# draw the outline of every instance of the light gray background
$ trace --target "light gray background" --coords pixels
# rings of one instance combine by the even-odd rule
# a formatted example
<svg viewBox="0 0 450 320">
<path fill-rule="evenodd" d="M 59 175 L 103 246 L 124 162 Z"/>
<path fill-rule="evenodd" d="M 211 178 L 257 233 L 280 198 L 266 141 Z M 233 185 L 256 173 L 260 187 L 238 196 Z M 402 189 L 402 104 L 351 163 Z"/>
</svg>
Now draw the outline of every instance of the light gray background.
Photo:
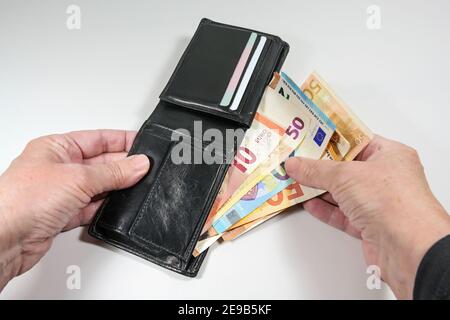
<svg viewBox="0 0 450 320">
<path fill-rule="evenodd" d="M 109 128 L 137 129 L 155 107 L 158 97 L 201 18 L 205 17 L 279 35 L 292 46 L 283 69 L 299 83 L 315 68 L 374 132 L 406 142 L 419 150 L 433 191 L 446 208 L 450 208 L 448 162 L 450 157 L 448 125 L 450 92 L 448 88 L 450 82 L 449 1 L 382 1 L 378 0 L 332 1 L 213 1 L 207 0 L 167 1 L 46 1 L 0 0 L 0 124 L 1 136 L 0 171 L 5 170 L 12 159 L 19 154 L 28 140 L 41 135 L 78 129 Z M 12 281 L 1 294 L 0 298 L 346 298 L 393 298 L 386 286 L 372 292 L 366 288 L 367 276 L 359 242 L 315 220 L 298 207 L 289 214 L 272 220 L 239 240 L 215 247 L 209 254 L 197 279 L 183 277 L 111 247 L 88 242 L 80 229 L 57 236 L 49 253 L 28 273 Z M 75 31 L 66 29 L 66 8 L 70 3 L 81 6 L 82 29 Z M 81 267 L 82 290 L 67 290 L 66 285 L 66 268 L 73 264 Z M 368 30 L 366 9 L 371 3 L 381 7 L 381 30 Z"/>
</svg>

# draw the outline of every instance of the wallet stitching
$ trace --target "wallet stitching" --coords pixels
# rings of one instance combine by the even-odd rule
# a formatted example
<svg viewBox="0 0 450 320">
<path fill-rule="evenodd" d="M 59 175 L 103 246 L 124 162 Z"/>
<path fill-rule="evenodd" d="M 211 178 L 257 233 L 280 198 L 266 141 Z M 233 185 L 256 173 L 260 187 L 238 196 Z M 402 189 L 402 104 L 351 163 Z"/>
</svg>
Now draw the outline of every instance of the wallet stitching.
<svg viewBox="0 0 450 320">
<path fill-rule="evenodd" d="M 134 236 L 143 241 L 154 246 L 159 249 L 171 254 L 178 258 L 182 260 L 186 260 L 185 253 L 181 254 L 176 253 L 169 249 L 157 244 L 152 241 L 141 236 L 135 232 L 137 225 L 144 216 L 145 212 L 148 208 L 149 199 L 150 195 L 154 190 L 156 186 L 159 183 L 162 170 L 160 170 L 150 190 L 147 194 L 146 199 L 140 209 L 137 217 L 133 223 L 131 227 L 129 232 Z M 195 235 L 199 227 L 199 223 L 198 222 L 184 252 L 189 252 L 191 249 L 194 235 Z M 166 157 L 160 167 L 160 169 L 164 167 L 170 158 L 171 157 L 167 156 Z M 222 164 L 217 171 L 220 172 Z M 214 179 L 215 181 L 217 178 L 217 173 Z M 210 202 L 208 200 L 206 203 Z"/>
<path fill-rule="evenodd" d="M 122 241 L 119 241 L 112 238 L 105 238 L 99 233 L 93 230 L 92 234 L 98 238 L 119 248 L 124 249 L 129 252 L 145 258 L 150 261 L 168 269 L 177 272 L 181 274 L 195 277 L 199 271 L 198 267 L 204 259 L 204 257 L 195 259 L 195 260 L 190 268 L 184 268 L 176 267 L 172 265 L 165 262 L 159 258 L 151 254 L 150 254 L 139 248 L 134 247 Z"/>
<path fill-rule="evenodd" d="M 193 141 L 200 142 L 202 145 L 202 151 L 212 143 L 210 141 L 206 142 L 205 141 L 194 138 L 192 136 L 188 136 L 176 130 L 159 124 L 155 122 L 156 123 L 151 123 L 149 124 L 151 125 L 143 130 L 148 130 L 153 135 L 158 137 L 162 139 L 169 140 L 169 138 L 160 134 L 156 132 L 151 131 L 152 130 L 151 126 L 153 126 L 172 132 L 170 133 L 177 132 L 179 135 L 192 139 L 191 144 L 189 145 L 193 146 Z M 224 156 L 224 154 L 222 151 L 218 151 L 218 152 L 220 156 Z"/>
<path fill-rule="evenodd" d="M 197 266 L 203 261 L 203 258 L 197 258 L 192 265 L 192 267 L 187 269 L 185 268 L 176 267 L 172 265 L 167 263 L 155 256 L 150 254 L 139 248 L 134 247 L 124 242 L 116 240 L 112 238 L 106 238 L 94 230 L 91 230 L 96 237 L 117 247 L 126 249 L 128 251 L 145 257 L 152 262 L 156 263 L 156 264 L 167 268 L 173 271 L 175 271 L 185 275 L 195 276 L 198 272 Z"/>
<path fill-rule="evenodd" d="M 150 123 L 150 119 L 147 119 L 142 125 L 136 136 L 130 149 L 127 155 L 128 156 L 132 155 L 135 151 L 137 148 L 138 143 L 139 145 L 139 140 L 144 133 L 146 126 Z M 115 231 L 122 231 L 122 230 L 108 223 L 104 222 L 99 222 L 100 219 L 103 214 L 104 210 L 104 208 L 109 201 L 109 198 L 106 198 L 101 207 L 100 211 L 96 215 L 93 223 L 98 223 L 102 225 L 106 226 Z"/>
<path fill-rule="evenodd" d="M 194 244 L 196 244 L 197 236 L 199 229 L 203 228 L 205 217 L 209 216 L 209 210 L 205 211 L 205 207 L 210 206 L 212 201 L 212 196 L 210 195 L 208 200 L 206 202 L 202 209 L 204 213 L 199 219 L 193 233 L 192 234 L 190 241 L 183 257 L 186 258 L 185 256 L 189 253 L 190 255 L 194 248 Z M 230 165 L 226 163 L 220 165 L 214 178 L 213 185 L 214 185 L 220 173 L 224 174 L 223 173 L 222 171 L 224 166 L 224 165 L 228 167 Z M 221 186 L 217 185 L 215 189 L 216 190 Z"/>
<path fill-rule="evenodd" d="M 271 34 L 263 32 L 258 31 L 253 29 L 227 24 L 218 22 L 205 18 L 201 21 L 205 20 L 203 24 L 208 24 L 220 26 L 220 27 L 230 29 L 242 31 L 254 32 L 267 37 L 275 41 L 279 42 L 283 41 L 278 36 Z"/>
<path fill-rule="evenodd" d="M 154 183 L 153 183 L 152 187 L 148 193 L 147 194 L 146 199 L 144 203 L 140 209 L 137 217 L 133 223 L 130 230 L 130 234 L 131 234 L 147 243 L 151 244 L 156 247 L 165 251 L 179 258 L 181 258 L 179 255 L 166 248 L 161 247 L 161 246 L 156 244 L 150 240 L 146 239 L 139 235 L 135 232 L 137 225 L 141 220 L 143 218 L 144 214 L 148 207 L 149 197 L 150 195 L 158 184 L 163 170 L 160 169 Z M 167 155 L 160 167 L 161 169 L 165 166 L 169 159 L 169 155 Z"/>
</svg>

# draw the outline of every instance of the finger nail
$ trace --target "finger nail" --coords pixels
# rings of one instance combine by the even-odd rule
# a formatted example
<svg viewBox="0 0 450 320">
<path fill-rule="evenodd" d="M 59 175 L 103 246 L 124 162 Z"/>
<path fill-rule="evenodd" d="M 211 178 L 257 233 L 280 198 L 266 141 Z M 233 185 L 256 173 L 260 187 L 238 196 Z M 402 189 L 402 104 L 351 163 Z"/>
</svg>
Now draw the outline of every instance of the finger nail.
<svg viewBox="0 0 450 320">
<path fill-rule="evenodd" d="M 150 164 L 149 160 L 147 156 L 143 154 L 138 154 L 140 155 L 133 155 L 128 158 L 135 170 L 141 173 L 145 173 L 149 170 Z"/>
</svg>

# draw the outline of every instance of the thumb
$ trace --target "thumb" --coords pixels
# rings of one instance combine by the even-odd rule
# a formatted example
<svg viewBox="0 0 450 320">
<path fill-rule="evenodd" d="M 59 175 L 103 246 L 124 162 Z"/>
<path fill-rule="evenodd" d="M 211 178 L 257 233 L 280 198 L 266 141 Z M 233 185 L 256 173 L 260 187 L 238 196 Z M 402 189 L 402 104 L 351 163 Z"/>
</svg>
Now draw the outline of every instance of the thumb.
<svg viewBox="0 0 450 320">
<path fill-rule="evenodd" d="M 286 160 L 285 165 L 285 170 L 289 176 L 301 184 L 306 186 L 332 191 L 333 183 L 341 163 L 329 160 L 316 160 L 298 157 L 293 157 Z"/>
<path fill-rule="evenodd" d="M 85 187 L 93 192 L 92 196 L 105 192 L 129 187 L 137 183 L 148 171 L 150 167 L 150 161 L 146 155 L 140 154 L 142 155 L 133 155 L 119 161 L 115 161 L 96 165 L 91 165 L 87 167 L 88 172 L 87 177 L 88 175 L 87 183 L 90 185 Z"/>
</svg>

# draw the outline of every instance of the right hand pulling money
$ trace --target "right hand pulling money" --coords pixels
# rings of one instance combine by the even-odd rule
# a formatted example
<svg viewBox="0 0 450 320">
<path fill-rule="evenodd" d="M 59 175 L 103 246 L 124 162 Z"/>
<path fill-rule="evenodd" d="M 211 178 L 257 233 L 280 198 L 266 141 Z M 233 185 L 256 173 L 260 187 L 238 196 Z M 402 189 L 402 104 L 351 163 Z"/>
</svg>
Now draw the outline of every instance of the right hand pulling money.
<svg viewBox="0 0 450 320">
<path fill-rule="evenodd" d="M 304 208 L 314 216 L 330 225 L 362 240 L 363 253 L 367 264 L 380 266 L 381 276 L 389 285 L 398 298 L 411 298 L 418 265 L 428 249 L 437 241 L 450 233 L 450 218 L 444 209 L 433 195 L 428 184 L 419 158 L 415 150 L 403 144 L 377 136 L 353 162 L 340 162 L 324 160 L 313 160 L 302 158 L 291 158 L 286 161 L 285 167 L 289 175 L 303 185 L 324 189 L 329 192 L 320 197 L 304 202 Z"/>
</svg>

